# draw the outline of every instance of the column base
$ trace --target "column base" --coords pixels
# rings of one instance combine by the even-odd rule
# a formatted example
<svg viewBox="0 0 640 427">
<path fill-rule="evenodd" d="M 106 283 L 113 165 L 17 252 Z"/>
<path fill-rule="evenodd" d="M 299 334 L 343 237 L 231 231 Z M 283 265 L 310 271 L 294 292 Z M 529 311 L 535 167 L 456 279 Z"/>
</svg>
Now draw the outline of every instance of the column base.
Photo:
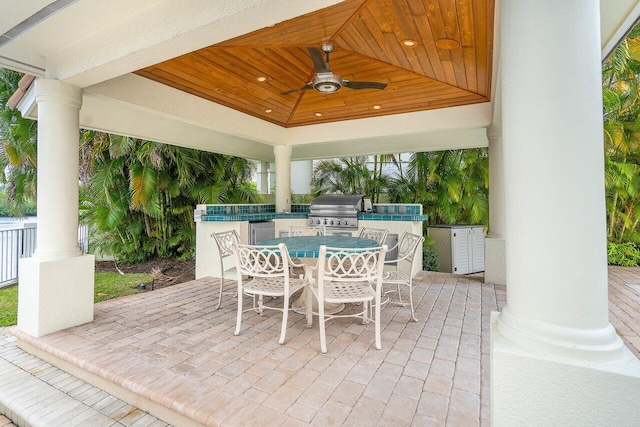
<svg viewBox="0 0 640 427">
<path fill-rule="evenodd" d="M 504 237 L 493 237 L 489 234 L 485 239 L 485 266 L 484 279 L 485 283 L 490 283 L 500 285 L 506 285 L 506 245 Z"/>
<path fill-rule="evenodd" d="M 491 319 L 491 420 L 494 426 L 529 425 L 635 425 L 640 417 L 640 408 L 637 394 L 640 389 L 640 361 L 625 347 L 617 360 L 601 362 L 529 349 L 515 343 L 502 335 L 497 325 L 498 313 L 492 312 Z"/>
<path fill-rule="evenodd" d="M 28 334 L 37 337 L 49 334 L 57 331 L 89 322 L 93 320 L 95 259 L 93 255 L 82 255 L 77 257 L 51 261 L 42 260 L 37 257 L 21 259 L 19 265 L 18 328 Z"/>
</svg>

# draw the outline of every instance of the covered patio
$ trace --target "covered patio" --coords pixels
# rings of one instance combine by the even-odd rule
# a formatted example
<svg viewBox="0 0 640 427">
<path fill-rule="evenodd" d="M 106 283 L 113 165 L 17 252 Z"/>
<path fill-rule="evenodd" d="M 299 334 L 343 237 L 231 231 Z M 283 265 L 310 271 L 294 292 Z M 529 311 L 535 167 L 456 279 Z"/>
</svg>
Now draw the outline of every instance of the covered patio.
<svg viewBox="0 0 640 427">
<path fill-rule="evenodd" d="M 205 280 L 185 283 L 153 292 L 97 304 L 96 321 L 37 339 L 15 330 L 4 331 L 24 337 L 29 349 L 45 360 L 56 359 L 78 378 L 93 376 L 113 397 L 102 394 L 98 402 L 79 381 L 73 382 L 67 377 L 49 379 L 51 368 L 19 355 L 9 344 L 0 345 L 0 357 L 81 401 L 98 406 L 112 421 L 147 420 L 143 413 L 109 409 L 119 397 L 133 391 L 137 406 L 175 424 L 196 421 L 206 425 L 247 425 L 259 419 L 261 425 L 291 426 L 296 425 L 490 425 L 489 314 L 505 305 L 505 287 L 482 282 L 482 275 L 465 277 L 422 271 L 417 288 L 419 323 L 407 321 L 408 309 L 388 306 L 383 312 L 383 351 L 374 350 L 372 327 L 348 321 L 334 321 L 329 331 L 329 353 L 320 354 L 318 328 L 306 329 L 302 316 L 292 317 L 286 346 L 277 346 L 278 318 L 253 316 L 240 336 L 233 336 L 234 320 L 233 301 L 227 299 L 221 311 L 212 311 L 210 302 L 215 300 L 215 286 Z M 625 267 L 609 267 L 609 316 L 613 325 L 635 355 L 640 355 L 640 269 Z M 24 419 L 41 411 L 41 417 L 56 425 L 55 410 L 41 410 L 46 400 L 39 399 L 16 414 Z M 0 393 L 7 394 L 12 386 L 0 386 Z M 28 394 L 19 399 L 25 403 L 32 394 Z"/>
<path fill-rule="evenodd" d="M 170 2 L 161 0 L 6 0 L 0 25 L 0 65 L 39 77 L 25 90 L 18 106 L 25 117 L 38 118 L 38 248 L 33 258 L 22 260 L 17 334 L 19 346 L 37 353 L 38 343 L 64 343 L 79 350 L 64 363 L 65 353 L 57 354 L 65 369 L 101 372 L 153 398 L 153 389 L 174 388 L 173 379 L 209 371 L 214 384 L 201 392 L 225 395 L 224 386 L 235 381 L 250 394 L 230 401 L 267 408 L 269 398 L 283 389 L 305 402 L 313 418 L 337 414 L 344 402 L 331 400 L 340 379 L 363 389 L 363 412 L 379 421 L 397 419 L 396 407 L 415 404 L 417 409 L 399 413 L 443 414 L 425 402 L 444 402 L 435 398 L 439 386 L 453 390 L 447 397 L 447 418 L 468 405 L 481 409 L 479 420 L 490 406 L 491 422 L 497 425 L 541 424 L 631 424 L 639 419 L 640 363 L 611 324 L 607 298 L 606 226 L 603 177 L 601 63 L 640 15 L 639 0 L 225 0 L 216 2 Z M 271 347 L 272 320 L 255 318 L 256 324 L 238 339 L 230 338 L 224 311 L 215 313 L 195 299 L 199 291 L 206 300 L 207 280 L 175 287 L 193 297 L 151 301 L 148 309 L 128 310 L 122 302 L 93 307 L 93 255 L 82 255 L 78 247 L 78 128 L 82 127 L 276 163 L 275 207 L 280 212 L 290 207 L 291 161 L 357 155 L 488 146 L 490 160 L 490 229 L 486 241 L 486 282 L 508 285 L 508 299 L 499 313 L 497 303 L 482 304 L 486 284 L 428 273 L 418 312 L 425 324 L 407 324 L 401 312 L 387 313 L 382 352 L 369 351 L 368 331 L 354 324 L 335 327 L 328 351 L 339 350 L 348 372 L 330 368 L 332 355 L 319 357 L 311 344 L 314 331 L 299 328 L 285 347 Z M 331 80 L 370 81 L 386 85 L 384 90 L 341 90 L 330 94 L 310 89 L 324 65 L 312 63 L 308 48 L 333 44 Z M 451 356 L 482 361 L 491 354 L 491 400 L 462 369 L 457 379 Z M 290 380 L 287 374 L 303 361 L 323 368 L 315 390 L 280 388 Z M 198 410 L 216 402 L 190 392 L 193 383 L 174 390 L 187 395 L 188 403 L 169 393 L 163 399 L 198 419 Z M 398 405 L 366 405 L 366 388 L 380 388 L 387 375 L 397 383 L 388 400 Z M 126 348 L 143 343 L 128 362 L 111 341 Z M 170 379 L 129 371 L 138 362 Z M 404 399 L 422 385 L 435 399 Z M 186 361 L 210 345 L 196 370 Z M 133 334 L 125 319 L 148 326 Z M 191 327 L 204 336 L 190 338 L 182 334 Z M 244 359 L 261 353 L 268 363 Z M 241 411 L 230 415 L 249 418 L 254 411 Z"/>
<path fill-rule="evenodd" d="M 307 329 L 304 316 L 291 313 L 285 345 L 278 345 L 281 317 L 269 311 L 263 316 L 246 314 L 241 335 L 234 336 L 236 303 L 226 296 L 221 309 L 214 311 L 218 283 L 214 280 L 197 280 L 97 304 L 93 322 L 37 338 L 15 329 L 11 331 L 28 351 L 78 377 L 174 425 L 245 425 L 288 426 L 390 425 L 405 426 L 451 425 L 458 426 L 489 425 L 489 316 L 505 303 L 505 287 L 482 283 L 482 275 L 464 277 L 442 273 L 420 272 L 414 294 L 418 322 L 411 321 L 409 308 L 387 305 L 382 312 L 382 351 L 373 346 L 373 324 L 365 325 L 354 319 L 334 319 L 327 324 L 328 354 L 321 354 L 317 318 L 312 329 Z"/>
</svg>

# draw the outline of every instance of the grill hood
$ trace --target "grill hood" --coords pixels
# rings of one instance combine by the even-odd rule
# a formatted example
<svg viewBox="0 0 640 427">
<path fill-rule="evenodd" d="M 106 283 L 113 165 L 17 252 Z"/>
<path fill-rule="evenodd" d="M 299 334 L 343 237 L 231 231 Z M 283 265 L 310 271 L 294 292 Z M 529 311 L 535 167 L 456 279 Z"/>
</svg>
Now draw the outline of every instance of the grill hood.
<svg viewBox="0 0 640 427">
<path fill-rule="evenodd" d="M 363 209 L 363 195 L 322 195 L 314 199 L 310 206 L 309 215 L 309 226 L 315 226 L 324 225 L 329 227 L 352 228 L 358 228 L 357 214 Z"/>
</svg>

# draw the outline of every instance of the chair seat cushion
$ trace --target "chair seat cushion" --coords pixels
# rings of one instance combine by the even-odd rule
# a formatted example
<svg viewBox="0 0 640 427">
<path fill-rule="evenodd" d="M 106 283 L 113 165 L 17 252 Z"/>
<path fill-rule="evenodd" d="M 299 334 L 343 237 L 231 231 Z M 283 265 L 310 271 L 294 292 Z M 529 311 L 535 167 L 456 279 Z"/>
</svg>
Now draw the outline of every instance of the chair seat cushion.
<svg viewBox="0 0 640 427">
<path fill-rule="evenodd" d="M 410 278 L 409 277 L 406 273 L 400 271 L 392 270 L 394 271 L 389 271 L 387 275 L 383 277 L 383 283 L 408 283 Z"/>
<path fill-rule="evenodd" d="M 246 293 L 260 295 L 283 296 L 285 295 L 284 288 L 284 283 L 282 278 L 269 278 L 257 277 L 243 284 L 243 291 Z M 304 280 L 291 278 L 289 281 L 290 288 L 289 295 L 304 287 L 307 283 Z"/>
<path fill-rule="evenodd" d="M 373 290 L 368 284 L 361 282 L 339 282 L 339 286 L 331 286 L 331 284 L 325 284 L 324 289 L 324 298 L 325 302 L 333 303 L 356 302 L 372 301 L 375 297 Z M 314 285 L 314 292 L 317 296 L 317 287 Z"/>
</svg>

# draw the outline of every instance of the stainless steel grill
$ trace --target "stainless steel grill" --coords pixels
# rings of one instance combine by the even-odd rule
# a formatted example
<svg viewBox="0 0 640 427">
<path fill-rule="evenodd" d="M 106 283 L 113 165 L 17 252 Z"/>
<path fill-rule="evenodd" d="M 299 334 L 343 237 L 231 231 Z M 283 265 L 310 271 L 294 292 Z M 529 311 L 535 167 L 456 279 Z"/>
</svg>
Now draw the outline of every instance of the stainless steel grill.
<svg viewBox="0 0 640 427">
<path fill-rule="evenodd" d="M 324 226 L 332 228 L 337 228 L 358 229 L 358 220 L 357 216 L 362 208 L 363 195 L 324 195 L 316 198 L 311 204 L 308 219 L 309 226 Z"/>
</svg>

